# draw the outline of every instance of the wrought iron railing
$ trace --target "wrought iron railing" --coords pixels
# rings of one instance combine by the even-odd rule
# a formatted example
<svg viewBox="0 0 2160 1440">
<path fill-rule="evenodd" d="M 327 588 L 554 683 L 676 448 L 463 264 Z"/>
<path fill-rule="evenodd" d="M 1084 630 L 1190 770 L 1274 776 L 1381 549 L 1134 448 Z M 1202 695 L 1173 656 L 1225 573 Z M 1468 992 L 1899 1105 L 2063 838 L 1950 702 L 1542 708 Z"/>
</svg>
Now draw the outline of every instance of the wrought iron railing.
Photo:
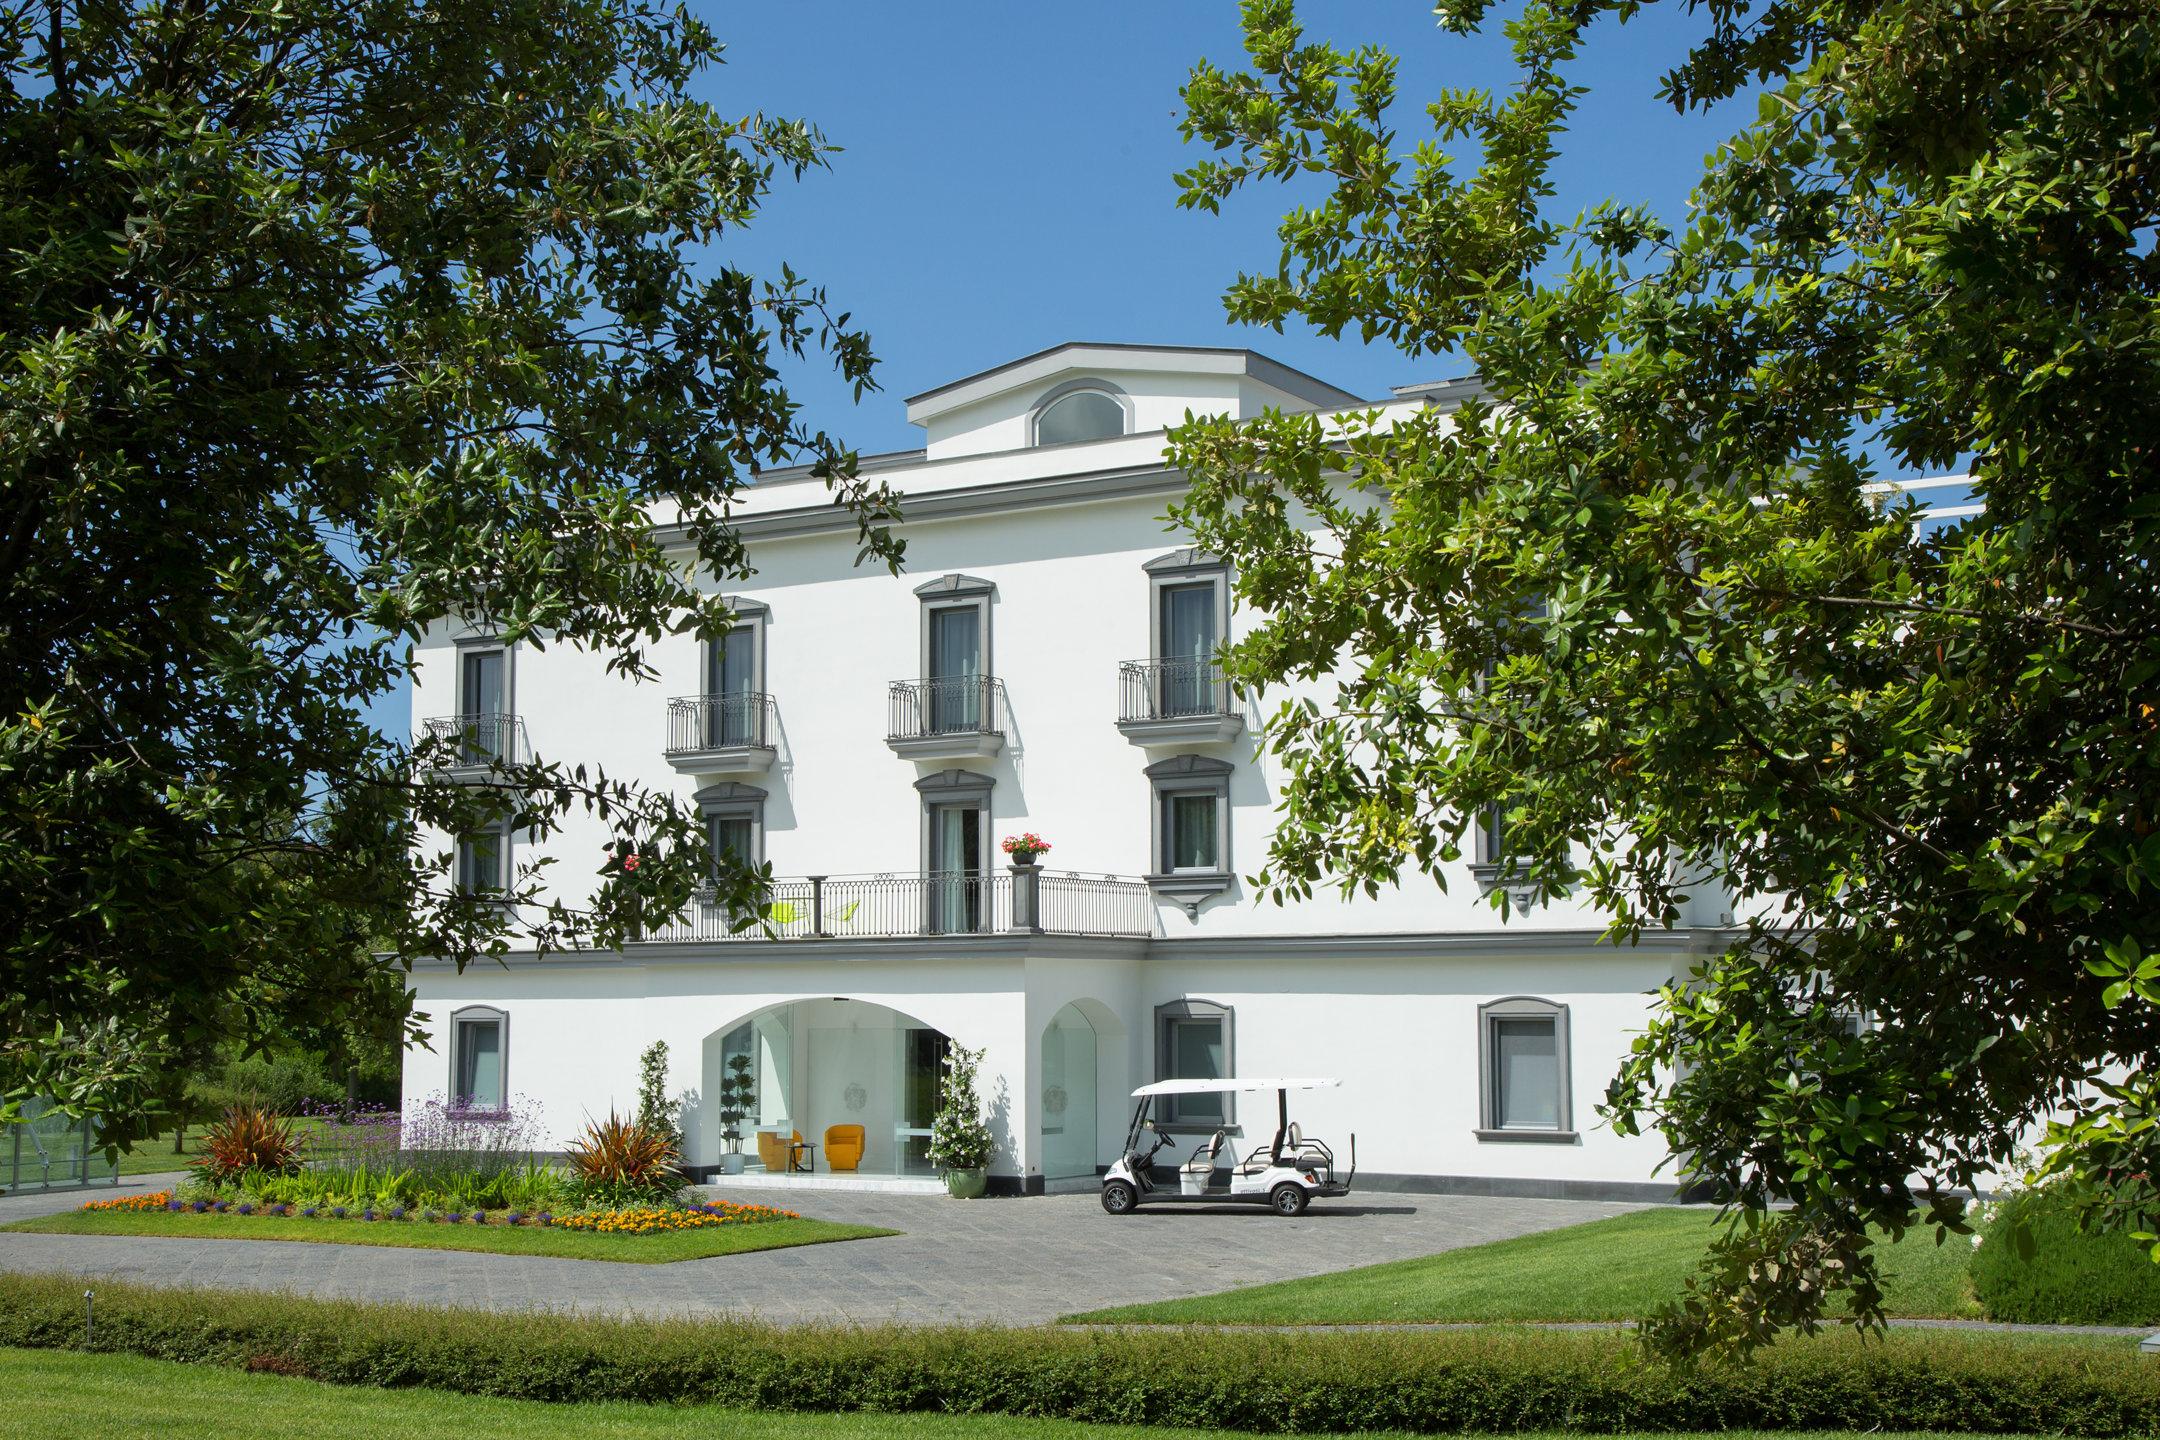
<svg viewBox="0 0 2160 1440">
<path fill-rule="evenodd" d="M 1230 687 L 1214 658 L 1200 658 L 1128 660 L 1120 665 L 1120 722 L 1138 722 L 1232 714 Z"/>
<path fill-rule="evenodd" d="M 1005 691 L 1001 681 L 991 677 L 966 676 L 914 681 L 895 681 L 889 686 L 888 740 L 926 739 L 942 735 L 978 733 L 1005 735 L 1006 729 Z"/>
<path fill-rule="evenodd" d="M 668 703 L 667 754 L 678 755 L 736 747 L 770 747 L 775 728 L 772 696 L 752 692 L 672 698 Z"/>
<path fill-rule="evenodd" d="M 1140 880 L 1023 870 L 992 874 L 951 872 L 911 875 L 827 876 L 775 879 L 766 890 L 761 914 L 746 924 L 724 905 L 700 901 L 682 920 L 648 937 L 659 942 L 690 942 L 907 937 L 911 936 L 1033 933 L 1145 938 L 1154 932 L 1155 914 L 1150 888 Z"/>
<path fill-rule="evenodd" d="M 475 713 L 425 719 L 422 723 L 423 732 L 431 740 L 456 742 L 450 763 L 458 765 L 518 764 L 530 759 L 522 719 L 516 715 L 500 713 Z"/>
</svg>

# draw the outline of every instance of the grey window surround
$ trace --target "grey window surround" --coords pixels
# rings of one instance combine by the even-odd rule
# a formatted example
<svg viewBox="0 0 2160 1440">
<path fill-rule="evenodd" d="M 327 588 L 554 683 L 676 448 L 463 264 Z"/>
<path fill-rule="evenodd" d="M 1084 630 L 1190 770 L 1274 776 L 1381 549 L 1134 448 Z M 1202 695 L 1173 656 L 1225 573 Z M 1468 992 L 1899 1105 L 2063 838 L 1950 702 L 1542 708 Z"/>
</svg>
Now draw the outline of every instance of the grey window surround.
<svg viewBox="0 0 2160 1440">
<path fill-rule="evenodd" d="M 700 789 L 692 797 L 706 823 L 709 838 L 713 821 L 724 819 L 748 819 L 751 827 L 751 853 L 746 858 L 751 865 L 763 865 L 765 857 L 765 837 L 764 814 L 769 792 L 759 787 L 735 782 L 723 782 Z"/>
<path fill-rule="evenodd" d="M 1121 418 L 1120 435 L 1129 435 L 1135 432 L 1136 413 L 1130 396 L 1123 388 L 1099 378 L 1081 377 L 1055 385 L 1038 397 L 1028 413 L 1026 427 L 1026 445 L 1033 449 L 1045 443 L 1040 439 L 1039 428 L 1042 418 L 1056 404 L 1076 394 L 1091 393 L 1103 395 L 1117 405 Z M 1117 438 L 1113 436 L 1101 436 L 1090 439 Z M 1091 443 L 1084 440 L 1063 443 Z"/>
<path fill-rule="evenodd" d="M 458 1079 L 462 1057 L 463 1025 L 468 1022 L 493 1022 L 497 1027 L 498 1084 L 502 1109 L 507 1109 L 511 1092 L 508 1084 L 509 1030 L 510 1017 L 506 1010 L 486 1005 L 468 1005 L 453 1011 L 449 1017 L 449 1042 L 447 1046 L 449 1063 L 449 1078 L 445 1093 L 454 1105 L 458 1099 Z"/>
<path fill-rule="evenodd" d="M 1189 547 L 1148 560 L 1142 567 L 1149 580 L 1149 625 L 1146 644 L 1149 689 L 1168 683 L 1166 665 L 1182 658 L 1165 655 L 1164 633 L 1165 591 L 1204 583 L 1214 588 L 1214 639 L 1218 648 L 1229 638 L 1231 616 L 1230 569 L 1226 561 L 1210 553 Z M 1233 710 L 1233 700 L 1215 670 L 1208 677 L 1213 700 L 1206 710 L 1188 714 L 1151 714 L 1157 698 L 1150 695 L 1150 718 L 1120 718 L 1120 731 L 1136 744 L 1156 746 L 1224 742 L 1234 739 L 1244 728 L 1243 718 Z"/>
<path fill-rule="evenodd" d="M 914 703 L 922 707 L 948 704 L 949 687 L 932 687 L 930 682 L 944 678 L 933 674 L 934 633 L 939 615 L 963 608 L 975 611 L 980 680 L 984 682 L 979 693 L 951 703 L 981 708 L 975 724 L 931 724 L 929 734 L 888 735 L 888 745 L 901 757 L 918 760 L 942 760 L 989 757 L 1000 752 L 1004 744 L 1004 722 L 996 680 L 993 615 L 997 584 L 985 578 L 950 572 L 913 588 L 920 602 L 918 664 L 915 673 L 922 686 Z"/>
<path fill-rule="evenodd" d="M 1149 884 L 1155 891 L 1195 910 L 1201 901 L 1228 889 L 1234 880 L 1231 857 L 1229 783 L 1234 767 L 1229 761 L 1186 753 L 1151 764 L 1144 771 L 1152 786 Z M 1176 868 L 1172 860 L 1173 835 L 1169 818 L 1173 796 L 1205 795 L 1215 801 L 1216 856 L 1213 867 Z"/>
<path fill-rule="evenodd" d="M 1187 997 L 1154 1007 L 1155 1055 L 1154 1073 L 1157 1081 L 1188 1077 L 1175 1074 L 1175 1036 L 1179 1025 L 1189 1022 L 1219 1022 L 1222 1048 L 1222 1074 L 1236 1076 L 1234 1007 L 1210 1000 Z M 1209 1134 L 1218 1128 L 1238 1133 L 1234 1092 L 1224 1092 L 1221 1096 L 1222 1118 L 1180 1118 L 1179 1097 L 1163 1097 L 1166 1103 L 1158 1107 L 1158 1128 L 1168 1132 Z"/>
<path fill-rule="evenodd" d="M 981 811 L 978 865 L 981 874 L 988 875 L 991 870 L 991 835 L 992 797 L 996 778 L 988 773 L 957 768 L 950 768 L 922 777 L 913 783 L 921 798 L 920 847 L 922 873 L 931 874 L 930 860 L 934 850 L 933 828 L 939 808 L 956 805 L 972 807 Z"/>
<path fill-rule="evenodd" d="M 1574 1144 L 1581 1140 L 1573 1125 L 1571 1043 L 1568 1006 L 1535 996 L 1510 996 L 1480 1004 L 1477 1014 L 1477 1053 L 1479 1068 L 1479 1123 L 1473 1134 L 1483 1142 Z M 1497 1021 L 1509 1019 L 1546 1019 L 1552 1023 L 1556 1068 L 1557 1124 L 1553 1127 L 1502 1127 L 1497 1121 L 1501 1102 L 1495 1070 Z"/>
<path fill-rule="evenodd" d="M 770 617 L 769 607 L 741 596 L 728 596 L 727 602 L 736 615 L 729 635 L 749 630 L 754 653 L 752 690 L 759 693 L 767 692 L 767 629 Z M 725 645 L 724 639 L 704 641 L 699 693 L 709 693 L 711 678 L 714 673 L 717 648 Z"/>
<path fill-rule="evenodd" d="M 668 761 L 677 772 L 693 776 L 759 773 L 770 769 L 777 757 L 768 710 L 768 654 L 770 606 L 745 595 L 728 595 L 723 598 L 736 618 L 726 636 L 699 642 L 699 672 L 693 698 L 704 705 L 690 714 L 691 734 L 683 734 L 671 707 Z M 720 688 L 715 683 L 721 654 L 731 638 L 747 632 L 752 656 L 748 709 L 738 731 L 721 730 L 714 705 Z"/>
<path fill-rule="evenodd" d="M 982 675 L 987 678 L 995 676 L 992 621 L 992 608 L 997 592 L 996 583 L 977 577 L 951 573 L 916 587 L 913 592 L 921 602 L 919 657 L 916 675 L 925 680 L 932 679 L 932 619 L 937 611 L 971 606 L 978 609 Z"/>
<path fill-rule="evenodd" d="M 461 715 L 474 713 L 464 692 L 464 662 L 469 654 L 493 651 L 500 652 L 503 658 L 503 707 L 500 713 L 514 716 L 517 712 L 515 697 L 516 647 L 493 633 L 459 638 L 455 643 L 457 672 L 456 687 L 456 713 Z"/>
<path fill-rule="evenodd" d="M 454 857 L 454 887 L 459 895 L 474 900 L 502 903 L 502 897 L 510 890 L 513 874 L 514 820 L 504 819 L 457 838 Z M 472 888 L 467 884 L 471 867 L 467 859 L 472 837 L 481 834 L 492 835 L 496 842 L 495 878 L 493 888 L 486 890 Z"/>
</svg>

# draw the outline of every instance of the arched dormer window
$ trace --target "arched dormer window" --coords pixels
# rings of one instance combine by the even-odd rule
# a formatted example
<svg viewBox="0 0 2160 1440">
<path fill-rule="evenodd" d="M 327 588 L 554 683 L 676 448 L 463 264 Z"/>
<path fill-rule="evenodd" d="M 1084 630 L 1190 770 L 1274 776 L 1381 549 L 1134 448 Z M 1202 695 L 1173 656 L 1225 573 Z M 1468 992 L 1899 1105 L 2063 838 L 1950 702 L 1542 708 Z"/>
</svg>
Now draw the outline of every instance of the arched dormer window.
<svg viewBox="0 0 2160 1440">
<path fill-rule="evenodd" d="M 1130 399 L 1119 389 L 1100 380 L 1079 380 L 1055 388 L 1039 401 L 1030 418 L 1031 445 L 1054 445 L 1117 437 L 1130 432 L 1132 413 Z"/>
</svg>

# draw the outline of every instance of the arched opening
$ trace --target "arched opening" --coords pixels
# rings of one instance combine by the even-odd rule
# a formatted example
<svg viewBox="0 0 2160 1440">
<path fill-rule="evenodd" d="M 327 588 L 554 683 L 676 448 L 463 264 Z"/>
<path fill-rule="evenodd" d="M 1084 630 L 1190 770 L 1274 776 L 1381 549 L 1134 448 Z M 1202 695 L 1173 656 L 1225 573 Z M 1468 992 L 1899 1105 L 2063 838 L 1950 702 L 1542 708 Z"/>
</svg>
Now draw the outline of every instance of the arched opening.
<svg viewBox="0 0 2160 1440">
<path fill-rule="evenodd" d="M 1054 1016 L 1042 1035 L 1040 1058 L 1040 1102 L 1043 1173 L 1046 1179 L 1092 1177 L 1096 1172 L 1098 1136 L 1098 1040 L 1095 1027 L 1077 1004 L 1067 1003 Z"/>
<path fill-rule="evenodd" d="M 701 1109 L 701 1122 L 711 1127 L 702 1150 L 713 1155 L 741 1154 L 744 1169 L 872 1176 L 934 1175 L 927 1153 L 941 1066 L 952 1042 L 946 1034 L 898 1010 L 871 1002 L 836 997 L 799 1000 L 769 1007 L 707 1037 L 704 1046 L 705 1093 L 712 1101 Z"/>
<path fill-rule="evenodd" d="M 1132 403 L 1119 388 L 1099 380 L 1076 380 L 1057 387 L 1041 398 L 1030 417 L 1029 438 L 1033 445 L 1067 444 L 1115 437 L 1131 433 Z"/>
</svg>

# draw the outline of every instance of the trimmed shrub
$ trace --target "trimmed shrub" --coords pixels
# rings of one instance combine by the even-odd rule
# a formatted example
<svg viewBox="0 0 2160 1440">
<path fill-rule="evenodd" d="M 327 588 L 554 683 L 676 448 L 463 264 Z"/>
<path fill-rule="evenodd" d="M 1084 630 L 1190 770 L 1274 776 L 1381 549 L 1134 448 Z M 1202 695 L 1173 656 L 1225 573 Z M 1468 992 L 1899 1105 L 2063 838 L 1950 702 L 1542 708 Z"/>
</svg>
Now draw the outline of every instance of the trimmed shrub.
<svg viewBox="0 0 2160 1440">
<path fill-rule="evenodd" d="M 364 1305 L 270 1294 L 151 1290 L 98 1279 L 95 1339 L 84 1344 L 81 1277 L 0 1275 L 0 1345 L 109 1351 L 288 1373 L 344 1384 L 420 1387 L 548 1401 L 720 1402 L 778 1410 L 974 1413 L 1268 1432 L 1418 1431 L 1901 1430 L 2120 1436 L 2160 1433 L 2160 1367 L 2125 1345 L 2109 1347 L 1937 1331 L 1906 1331 L 1864 1346 L 1848 1333 L 1781 1344 L 1750 1365 L 1679 1374 L 1646 1363 L 1626 1333 L 1500 1330 L 1335 1333 L 773 1326 L 683 1319 L 651 1320 Z"/>
<path fill-rule="evenodd" d="M 2002 1202 L 1970 1264 L 1975 1293 L 1992 1319 L 2015 1322 L 2132 1325 L 2160 1324 L 2160 1265 L 2153 1262 L 2147 1244 L 2122 1233 L 2089 1233 L 2079 1228 L 2073 1201 L 2057 1186 L 2018 1192 Z M 2014 1227 L 2026 1226 L 2034 1243 L 2030 1256 L 2021 1256 L 2011 1238 Z"/>
</svg>

